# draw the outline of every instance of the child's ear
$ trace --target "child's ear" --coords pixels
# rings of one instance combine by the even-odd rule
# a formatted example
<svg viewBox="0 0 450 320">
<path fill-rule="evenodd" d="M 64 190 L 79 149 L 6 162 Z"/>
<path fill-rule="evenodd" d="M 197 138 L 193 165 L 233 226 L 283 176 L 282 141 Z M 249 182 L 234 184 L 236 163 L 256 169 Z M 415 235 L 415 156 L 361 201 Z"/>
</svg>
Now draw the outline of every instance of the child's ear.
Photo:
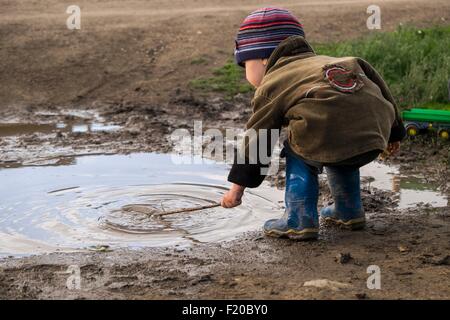
<svg viewBox="0 0 450 320">
<path fill-rule="evenodd" d="M 263 65 L 266 66 L 267 66 L 268 62 L 268 59 L 263 59 L 262 62 Z"/>
</svg>

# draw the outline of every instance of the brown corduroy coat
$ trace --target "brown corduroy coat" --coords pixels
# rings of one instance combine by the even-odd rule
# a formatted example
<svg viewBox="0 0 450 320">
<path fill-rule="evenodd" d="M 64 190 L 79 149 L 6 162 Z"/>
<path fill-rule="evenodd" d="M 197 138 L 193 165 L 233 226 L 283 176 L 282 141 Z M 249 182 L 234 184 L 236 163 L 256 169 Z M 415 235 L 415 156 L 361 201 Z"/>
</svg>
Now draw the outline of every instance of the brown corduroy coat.
<svg viewBox="0 0 450 320">
<path fill-rule="evenodd" d="M 317 55 L 305 39 L 300 36 L 293 36 L 283 41 L 271 55 L 261 84 L 257 89 L 252 103 L 253 113 L 247 124 L 247 129 L 279 129 L 283 126 L 287 126 L 289 148 L 303 158 L 323 163 L 335 163 L 376 149 L 384 150 L 389 142 L 399 140 L 391 134 L 391 128 L 403 126 L 401 118 L 390 91 L 381 77 L 372 66 L 361 58 L 353 57 L 345 57 L 339 58 Z M 235 164 L 230 172 L 229 180 L 242 185 L 252 186 L 259 185 L 263 179 L 247 177 L 255 172 L 237 172 L 250 169 L 245 166 Z M 244 147 L 249 149 L 250 139 Z"/>
</svg>

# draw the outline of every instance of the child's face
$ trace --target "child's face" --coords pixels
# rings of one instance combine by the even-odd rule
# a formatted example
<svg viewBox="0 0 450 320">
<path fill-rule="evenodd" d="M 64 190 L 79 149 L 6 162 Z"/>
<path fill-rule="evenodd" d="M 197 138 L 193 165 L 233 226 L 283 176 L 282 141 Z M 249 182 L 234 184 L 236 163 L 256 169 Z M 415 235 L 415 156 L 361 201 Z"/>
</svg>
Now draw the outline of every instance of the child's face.
<svg viewBox="0 0 450 320">
<path fill-rule="evenodd" d="M 256 59 L 252 60 L 249 60 L 245 61 L 246 77 L 250 84 L 252 84 L 255 88 L 259 86 L 264 76 L 266 70 L 267 60 L 268 59 Z"/>
</svg>

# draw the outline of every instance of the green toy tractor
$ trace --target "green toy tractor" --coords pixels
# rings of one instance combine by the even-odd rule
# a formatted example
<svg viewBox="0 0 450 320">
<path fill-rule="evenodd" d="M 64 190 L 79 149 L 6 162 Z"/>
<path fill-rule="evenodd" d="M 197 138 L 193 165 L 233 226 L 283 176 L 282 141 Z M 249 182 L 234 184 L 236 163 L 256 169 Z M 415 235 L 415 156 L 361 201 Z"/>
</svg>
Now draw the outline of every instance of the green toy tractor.
<svg viewBox="0 0 450 320">
<path fill-rule="evenodd" d="M 411 108 L 413 109 L 408 109 L 402 112 L 402 116 L 406 130 L 407 134 L 410 136 L 414 136 L 424 131 L 431 129 L 437 130 L 437 134 L 441 139 L 448 140 L 450 131 L 450 111 L 441 110 L 425 109 Z"/>
</svg>

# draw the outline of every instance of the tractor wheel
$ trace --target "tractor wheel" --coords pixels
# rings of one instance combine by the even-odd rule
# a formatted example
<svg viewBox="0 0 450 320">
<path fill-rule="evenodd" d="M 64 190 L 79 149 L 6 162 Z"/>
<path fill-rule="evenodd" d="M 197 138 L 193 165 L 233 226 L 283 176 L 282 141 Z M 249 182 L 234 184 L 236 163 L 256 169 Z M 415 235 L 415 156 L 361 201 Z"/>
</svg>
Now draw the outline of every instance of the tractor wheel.
<svg viewBox="0 0 450 320">
<path fill-rule="evenodd" d="M 411 124 L 406 127 L 406 131 L 409 137 L 410 136 L 416 136 L 418 134 L 419 130 L 417 126 Z"/>
<path fill-rule="evenodd" d="M 442 130 L 439 130 L 438 135 L 441 139 L 446 140 L 450 139 L 449 138 L 449 134 L 448 130 L 444 129 L 440 129 Z"/>
</svg>

